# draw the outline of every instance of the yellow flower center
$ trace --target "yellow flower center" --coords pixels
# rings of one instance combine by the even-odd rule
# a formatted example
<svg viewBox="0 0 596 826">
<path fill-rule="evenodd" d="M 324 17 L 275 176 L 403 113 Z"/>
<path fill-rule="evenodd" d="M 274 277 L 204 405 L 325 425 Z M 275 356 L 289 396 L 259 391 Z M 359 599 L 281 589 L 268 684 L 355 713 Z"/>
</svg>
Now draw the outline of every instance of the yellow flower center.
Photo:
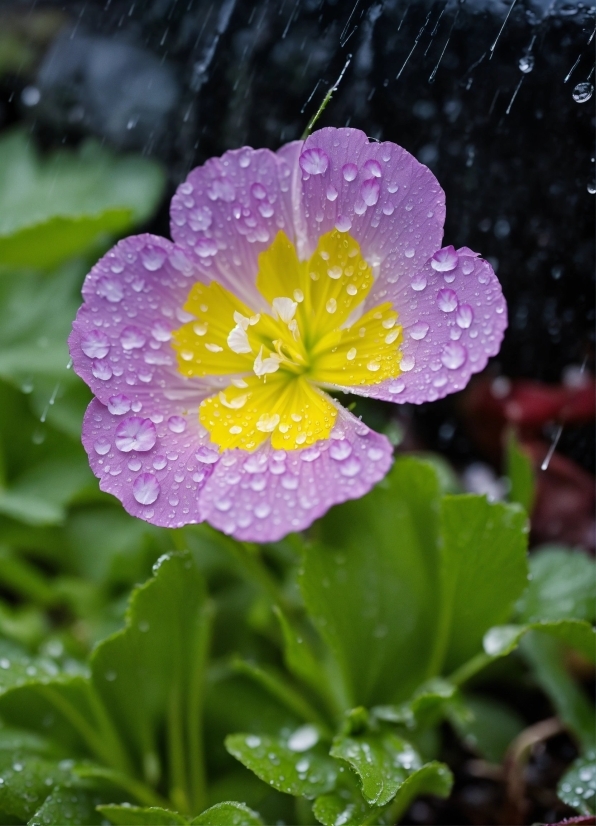
<svg viewBox="0 0 596 826">
<path fill-rule="evenodd" d="M 223 449 L 241 448 L 250 452 L 270 437 L 274 448 L 289 450 L 305 447 L 330 435 L 338 409 L 318 387 L 371 385 L 399 375 L 401 328 L 397 323 L 397 314 L 388 301 L 362 314 L 358 312 L 373 283 L 372 269 L 362 256 L 357 242 L 349 235 L 335 230 L 320 237 L 316 251 L 308 261 L 301 262 L 290 239 L 280 230 L 270 248 L 260 255 L 256 285 L 264 299 L 264 309 L 253 310 L 217 283 L 193 285 L 184 308 L 196 318 L 175 331 L 173 345 L 177 353 L 179 370 L 185 377 L 230 376 L 229 387 L 201 402 L 199 413 L 202 425 L 209 431 L 212 441 Z"/>
</svg>

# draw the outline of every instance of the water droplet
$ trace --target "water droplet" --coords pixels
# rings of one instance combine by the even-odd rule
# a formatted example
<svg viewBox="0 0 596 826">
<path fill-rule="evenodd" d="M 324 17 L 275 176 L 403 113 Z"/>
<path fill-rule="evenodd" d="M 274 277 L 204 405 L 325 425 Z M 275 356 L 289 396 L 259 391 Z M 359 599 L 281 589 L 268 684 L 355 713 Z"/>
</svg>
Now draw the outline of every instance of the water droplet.
<svg viewBox="0 0 596 826">
<path fill-rule="evenodd" d="M 142 505 L 149 505 L 154 503 L 160 495 L 160 487 L 159 483 L 154 475 L 150 473 L 143 473 L 136 478 L 133 484 L 133 495 L 136 501 Z"/>
<path fill-rule="evenodd" d="M 357 353 L 357 352 L 356 348 L 351 347 L 348 351 L 346 355 L 347 360 L 352 361 L 356 357 Z"/>
<path fill-rule="evenodd" d="M 441 355 L 441 361 L 446 368 L 452 370 L 460 368 L 465 363 L 467 356 L 467 352 L 464 346 L 457 342 L 449 342 L 444 345 Z"/>
<path fill-rule="evenodd" d="M 371 175 L 372 177 L 379 178 L 382 176 L 382 170 L 380 165 L 378 161 L 374 159 L 370 159 L 366 161 L 363 167 L 364 172 Z"/>
<path fill-rule="evenodd" d="M 368 458 L 375 462 L 380 460 L 385 454 L 383 450 L 379 448 L 375 447 L 371 447 L 367 452 Z"/>
<path fill-rule="evenodd" d="M 533 55 L 529 54 L 521 57 L 518 63 L 520 71 L 525 74 L 530 73 L 534 67 L 535 59 Z"/>
<path fill-rule="evenodd" d="M 186 420 L 180 416 L 171 416 L 168 420 L 168 428 L 174 433 L 181 433 L 185 431 L 187 424 Z"/>
<path fill-rule="evenodd" d="M 305 173 L 312 175 L 317 175 L 324 174 L 328 168 L 329 164 L 329 157 L 321 148 L 310 148 L 300 154 L 299 159 L 299 165 Z"/>
<path fill-rule="evenodd" d="M 423 340 L 426 336 L 429 330 L 429 324 L 425 322 L 417 322 L 408 329 L 408 333 L 411 338 L 416 341 Z"/>
<path fill-rule="evenodd" d="M 4 669 L 5 670 L 9 669 L 11 664 L 9 659 L 5 658 L 0 658 L 0 668 Z"/>
<path fill-rule="evenodd" d="M 101 381 L 107 381 L 112 377 L 113 373 L 111 368 L 109 364 L 101 360 L 93 360 L 92 367 L 91 371 L 94 377 Z"/>
<path fill-rule="evenodd" d="M 347 163 L 342 166 L 342 174 L 344 179 L 349 182 L 353 181 L 357 177 L 358 171 L 358 167 L 353 163 Z"/>
<path fill-rule="evenodd" d="M 333 314 L 336 312 L 337 308 L 337 302 L 335 298 L 330 298 L 326 303 L 326 309 L 328 313 Z"/>
<path fill-rule="evenodd" d="M 157 434 L 155 426 L 150 419 L 133 416 L 126 419 L 119 424 L 115 433 L 115 443 L 117 448 L 122 452 L 129 452 L 133 450 L 143 451 L 147 451 L 153 448 L 157 439 Z"/>
<path fill-rule="evenodd" d="M 438 272 L 449 272 L 455 269 L 458 263 L 458 255 L 454 247 L 450 245 L 437 251 L 431 258 L 431 267 Z"/>
<path fill-rule="evenodd" d="M 256 517 L 260 519 L 264 519 L 271 514 L 271 508 L 269 504 L 265 502 L 260 502 L 254 509 L 254 513 Z"/>
<path fill-rule="evenodd" d="M 161 249 L 150 245 L 141 251 L 141 260 L 144 268 L 150 271 L 157 271 L 163 264 L 166 258 L 166 253 Z"/>
<path fill-rule="evenodd" d="M 289 749 L 294 752 L 303 752 L 313 747 L 319 741 L 319 733 L 315 726 L 307 724 L 295 730 L 289 738 L 287 744 Z"/>
<path fill-rule="evenodd" d="M 262 184 L 256 182 L 251 185 L 250 191 L 254 198 L 258 200 L 262 200 L 266 198 L 267 194 L 266 190 Z"/>
<path fill-rule="evenodd" d="M 117 673 L 115 671 L 111 670 L 106 672 L 105 672 L 104 676 L 107 681 L 111 682 L 115 681 L 117 677 Z"/>
<path fill-rule="evenodd" d="M 463 304 L 458 307 L 456 315 L 456 322 L 459 327 L 463 329 L 466 329 L 470 327 L 473 320 L 474 316 L 473 310 L 471 306 L 467 304 Z"/>
<path fill-rule="evenodd" d="M 441 289 L 437 296 L 437 303 L 440 309 L 444 312 L 452 312 L 458 307 L 457 294 L 451 289 Z"/>
<path fill-rule="evenodd" d="M 250 748 L 258 748 L 261 744 L 261 738 L 257 736 L 253 735 L 248 735 L 245 739 L 246 745 Z"/>
<path fill-rule="evenodd" d="M 427 285 L 427 281 L 426 277 L 424 273 L 417 273 L 413 278 L 410 285 L 413 290 L 417 292 L 423 291 Z"/>
<path fill-rule="evenodd" d="M 356 457 L 352 456 L 340 464 L 340 472 L 344 477 L 351 478 L 356 476 L 360 472 L 361 468 L 361 463 Z"/>
<path fill-rule="evenodd" d="M 380 184 L 376 178 L 373 178 L 366 180 L 362 183 L 360 191 L 361 196 L 364 202 L 368 206 L 374 206 L 378 201 L 380 193 Z"/>
<path fill-rule="evenodd" d="M 466 256 L 463 260 L 461 269 L 464 274 L 468 275 L 472 273 L 474 269 L 474 259 Z"/>
<path fill-rule="evenodd" d="M 127 326 L 122 331 L 120 338 L 122 348 L 126 351 L 142 348 L 146 342 L 146 337 L 142 330 L 134 326 Z"/>
<path fill-rule="evenodd" d="M 330 184 L 327 189 L 326 196 L 329 201 L 332 202 L 336 200 L 339 194 L 337 189 L 331 184 Z"/>
<path fill-rule="evenodd" d="M 349 441 L 345 439 L 340 440 L 333 440 L 329 450 L 329 454 L 331 458 L 337 461 L 342 461 L 352 454 L 352 447 Z"/>
<path fill-rule="evenodd" d="M 121 393 L 110 397 L 108 400 L 108 411 L 114 415 L 123 415 L 131 410 L 131 402 L 129 398 Z"/>
<path fill-rule="evenodd" d="M 403 372 L 410 372 L 414 368 L 415 364 L 415 360 L 414 356 L 410 355 L 404 355 L 401 360 L 400 365 L 400 370 Z"/>
<path fill-rule="evenodd" d="M 347 232 L 351 229 L 352 225 L 351 219 L 346 216 L 339 216 L 335 224 L 335 228 L 340 232 Z"/>
<path fill-rule="evenodd" d="M 200 462 L 204 464 L 215 464 L 219 460 L 220 456 L 218 452 L 205 446 L 201 446 L 195 453 L 195 458 Z"/>
<path fill-rule="evenodd" d="M 103 359 L 109 352 L 110 346 L 108 337 L 102 332 L 98 330 L 91 330 L 82 337 L 81 342 L 81 348 L 84 354 L 89 357 L 95 359 Z"/>
<path fill-rule="evenodd" d="M 576 85 L 573 91 L 573 98 L 575 102 L 580 103 L 584 103 L 590 100 L 593 94 L 594 88 L 592 83 L 587 82 L 583 82 Z"/>
<path fill-rule="evenodd" d="M 401 393 L 405 390 L 405 384 L 402 379 L 398 379 L 391 382 L 388 386 L 388 392 L 393 395 L 397 395 Z"/>
<path fill-rule="evenodd" d="M 217 243 L 213 239 L 207 238 L 200 238 L 195 242 L 194 248 L 197 255 L 201 258 L 208 258 L 215 255 L 218 250 Z"/>
<path fill-rule="evenodd" d="M 124 295 L 123 286 L 121 282 L 109 276 L 103 276 L 97 281 L 96 294 L 111 303 L 117 303 L 121 301 Z"/>
<path fill-rule="evenodd" d="M 95 452 L 99 455 L 105 455 L 109 452 L 111 445 L 108 439 L 104 437 L 99 437 L 94 443 L 94 448 Z"/>
</svg>

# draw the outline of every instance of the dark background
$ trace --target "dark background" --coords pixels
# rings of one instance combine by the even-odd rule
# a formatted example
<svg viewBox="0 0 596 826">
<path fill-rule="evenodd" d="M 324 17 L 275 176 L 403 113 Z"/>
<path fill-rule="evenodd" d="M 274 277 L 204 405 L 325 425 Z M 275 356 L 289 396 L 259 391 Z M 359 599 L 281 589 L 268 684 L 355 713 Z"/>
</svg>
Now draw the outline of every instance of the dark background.
<svg viewBox="0 0 596 826">
<path fill-rule="evenodd" d="M 76 143 L 89 134 L 103 138 L 110 146 L 156 156 L 168 167 L 170 193 L 192 167 L 241 144 L 275 147 L 299 136 L 351 56 L 345 75 L 318 125 L 356 126 L 373 138 L 398 142 L 432 168 L 447 193 L 446 243 L 469 246 L 488 258 L 498 272 L 509 306 L 510 326 L 500 355 L 490 368 L 494 374 L 560 384 L 576 366 L 593 373 L 594 185 L 594 4 L 545 0 L 438 2 L 391 0 L 101 0 L 63 3 L 4 0 L 0 5 L 0 31 L 24 47 L 13 63 L 0 68 L 0 128 L 25 120 L 42 148 Z M 398 414 L 403 421 L 414 421 L 415 443 L 443 451 L 460 466 L 479 454 L 460 413 L 461 399 L 457 397 Z M 578 423 L 565 427 L 558 449 L 588 470 L 594 469 L 593 425 Z M 168 197 L 148 230 L 168 236 Z M 388 406 L 362 404 L 364 416 L 385 422 L 393 414 Z M 550 438 L 553 423 L 546 422 L 543 437 Z"/>
</svg>

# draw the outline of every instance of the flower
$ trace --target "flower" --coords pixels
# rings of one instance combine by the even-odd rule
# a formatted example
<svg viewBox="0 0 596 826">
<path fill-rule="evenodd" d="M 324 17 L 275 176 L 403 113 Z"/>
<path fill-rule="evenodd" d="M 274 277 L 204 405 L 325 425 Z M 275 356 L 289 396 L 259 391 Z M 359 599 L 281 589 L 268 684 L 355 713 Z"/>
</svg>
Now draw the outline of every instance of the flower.
<svg viewBox="0 0 596 826">
<path fill-rule="evenodd" d="M 334 504 L 363 495 L 386 474 L 392 460 L 392 447 L 324 391 L 341 390 L 388 401 L 422 403 L 458 390 L 498 351 L 507 322 L 506 305 L 492 267 L 469 249 L 440 248 L 445 211 L 444 194 L 432 173 L 394 143 L 371 143 L 360 130 L 325 128 L 276 152 L 246 148 L 230 151 L 198 168 L 178 188 L 171 205 L 171 241 L 148 234 L 123 239 L 97 263 L 84 283 L 84 300 L 69 340 L 74 367 L 95 394 L 84 419 L 83 442 L 102 489 L 116 495 L 130 513 L 158 525 L 174 527 L 205 520 L 240 539 L 267 542 L 304 528 Z"/>
</svg>

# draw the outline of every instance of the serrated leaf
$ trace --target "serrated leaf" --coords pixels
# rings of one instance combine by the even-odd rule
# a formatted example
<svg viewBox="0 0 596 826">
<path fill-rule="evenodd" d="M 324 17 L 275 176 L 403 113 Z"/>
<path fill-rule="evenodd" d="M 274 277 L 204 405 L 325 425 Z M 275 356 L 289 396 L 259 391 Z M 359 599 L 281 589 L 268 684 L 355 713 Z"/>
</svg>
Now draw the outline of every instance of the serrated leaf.
<svg viewBox="0 0 596 826">
<path fill-rule="evenodd" d="M 210 623 L 211 607 L 207 600 L 203 581 L 189 553 L 178 553 L 163 557 L 154 568 L 155 576 L 133 592 L 126 615 L 126 627 L 98 645 L 91 658 L 92 680 L 107 709 L 133 753 L 148 782 L 154 785 L 161 773 L 159 759 L 159 741 L 164 727 L 190 726 L 191 737 L 199 737 L 205 663 Z M 195 741 L 189 744 L 190 761 L 199 760 L 199 743 Z M 192 763 L 191 773 L 200 771 L 199 764 Z"/>
<path fill-rule="evenodd" d="M 296 796 L 301 796 L 312 799 L 333 789 L 337 775 L 337 764 L 321 751 L 314 751 L 308 748 L 298 751 L 296 745 L 292 748 L 292 738 L 286 740 L 279 737 L 259 736 L 244 734 L 228 735 L 225 742 L 227 750 L 237 759 L 261 779 L 278 790 Z"/>
<path fill-rule="evenodd" d="M 129 805 L 120 805 L 106 804 L 97 806 L 98 812 L 112 824 L 119 826 L 151 826 L 177 826 L 181 824 L 187 824 L 188 820 L 175 812 L 158 807 L 140 807 Z"/>
<path fill-rule="evenodd" d="M 444 497 L 441 506 L 441 591 L 433 669 L 435 674 L 444 668 L 449 672 L 476 654 L 481 648 L 483 635 L 490 627 L 508 619 L 515 603 L 525 588 L 527 581 L 527 516 L 518 506 L 499 503 L 489 503 L 483 496 L 462 495 Z"/>
<path fill-rule="evenodd" d="M 530 514 L 532 510 L 535 497 L 535 477 L 532 460 L 530 456 L 519 443 L 514 432 L 510 431 L 508 435 L 506 447 L 506 471 L 510 484 L 509 497 L 510 501 L 518 503 Z"/>
<path fill-rule="evenodd" d="M 96 808 L 102 797 L 91 789 L 56 786 L 40 807 L 31 818 L 26 826 L 95 826 L 102 823 L 102 818 Z"/>
<path fill-rule="evenodd" d="M 374 822 L 370 820 L 375 814 L 382 814 L 382 807 L 370 807 L 361 796 L 352 794 L 345 788 L 337 792 L 321 796 L 316 799 L 313 806 L 313 812 L 318 821 L 325 826 L 335 826 L 339 824 L 343 826 L 358 826 L 362 824 Z"/>
<path fill-rule="evenodd" d="M 585 756 L 577 759 L 563 776 L 558 784 L 557 793 L 563 802 L 585 815 L 596 813 L 596 751 L 591 751 Z"/>
<path fill-rule="evenodd" d="M 366 496 L 333 509 L 317 524 L 325 545 L 309 545 L 305 549 L 300 586 L 310 616 L 337 660 L 343 678 L 347 707 L 405 701 L 425 677 L 428 664 L 429 646 L 436 620 L 436 589 L 439 484 L 435 470 L 428 463 L 409 458 L 399 458 L 383 483 Z"/>
<path fill-rule="evenodd" d="M 66 258 L 84 252 L 104 235 L 119 234 L 150 215 L 161 195 L 164 180 L 162 171 L 154 161 L 134 156 L 118 157 L 94 142 L 89 142 L 76 151 L 60 150 L 41 160 L 37 155 L 29 136 L 18 130 L 0 139 L 0 264 L 46 268 L 50 269 Z"/>
<path fill-rule="evenodd" d="M 596 604 L 594 597 L 596 586 L 596 562 L 583 552 L 556 546 L 548 546 L 534 552 L 530 559 L 530 570 L 531 576 L 527 589 L 518 605 L 518 620 L 525 622 L 562 619 L 566 618 L 593 621 L 596 615 Z"/>
<path fill-rule="evenodd" d="M 384 806 L 392 800 L 399 788 L 412 770 L 420 767 L 421 763 L 419 756 L 410 744 L 390 732 L 378 735 L 348 736 L 340 735 L 334 739 L 330 753 L 333 757 L 344 760 L 348 763 L 360 778 L 362 794 L 369 805 Z"/>
<path fill-rule="evenodd" d="M 0 752 L 0 812 L 17 817 L 23 820 L 29 820 L 49 794 L 53 786 L 72 782 L 72 761 L 57 762 L 37 755 L 18 750 L 12 753 Z"/>
<path fill-rule="evenodd" d="M 211 807 L 190 821 L 191 826 L 262 826 L 263 822 L 259 815 L 243 803 L 233 802 L 222 802 Z"/>
</svg>

